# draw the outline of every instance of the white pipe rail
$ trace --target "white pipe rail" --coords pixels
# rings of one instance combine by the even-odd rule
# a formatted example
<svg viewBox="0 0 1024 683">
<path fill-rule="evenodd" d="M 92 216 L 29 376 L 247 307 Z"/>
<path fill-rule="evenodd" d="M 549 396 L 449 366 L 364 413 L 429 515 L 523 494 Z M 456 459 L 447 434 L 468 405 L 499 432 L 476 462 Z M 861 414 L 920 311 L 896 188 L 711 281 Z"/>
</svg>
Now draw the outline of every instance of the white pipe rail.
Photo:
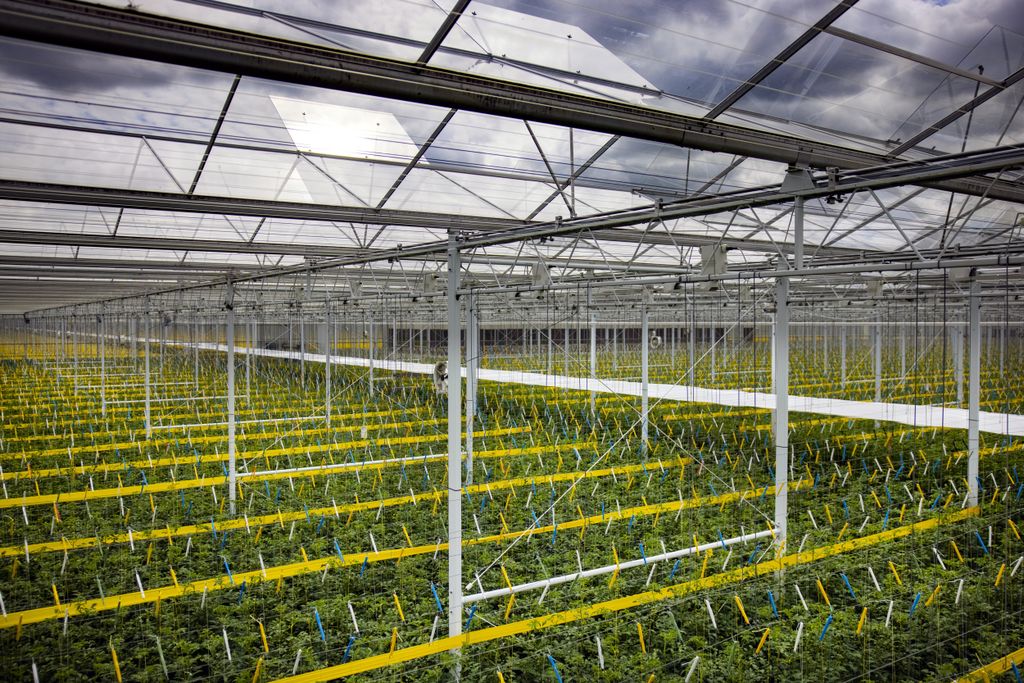
<svg viewBox="0 0 1024 683">
<path fill-rule="evenodd" d="M 773 531 L 766 530 L 719 541 L 711 542 L 679 550 L 663 553 L 642 558 L 550 578 L 477 593 L 464 596 L 463 603 L 470 603 L 540 589 L 547 589 L 553 586 L 573 582 L 577 580 L 599 576 L 623 570 L 701 553 L 711 549 L 720 548 L 724 545 L 727 549 L 731 545 L 761 539 L 772 535 Z"/>
</svg>

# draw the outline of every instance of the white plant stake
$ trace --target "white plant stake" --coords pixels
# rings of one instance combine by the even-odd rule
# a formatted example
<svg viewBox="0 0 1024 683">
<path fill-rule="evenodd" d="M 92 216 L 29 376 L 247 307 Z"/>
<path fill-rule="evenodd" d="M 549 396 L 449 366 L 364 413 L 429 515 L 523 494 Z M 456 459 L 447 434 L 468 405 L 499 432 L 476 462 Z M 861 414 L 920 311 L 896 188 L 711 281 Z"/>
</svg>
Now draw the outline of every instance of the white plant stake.
<svg viewBox="0 0 1024 683">
<path fill-rule="evenodd" d="M 595 635 L 595 639 L 597 647 L 597 653 L 599 665 L 600 669 L 604 670 L 605 664 L 602 647 L 601 641 L 599 636 Z"/>
<path fill-rule="evenodd" d="M 711 620 L 712 627 L 717 631 L 717 623 L 715 617 L 714 612 L 709 599 L 705 598 L 705 603 L 709 616 Z"/>
<path fill-rule="evenodd" d="M 868 566 L 868 572 L 871 579 L 875 587 L 877 592 L 881 592 L 880 586 L 878 582 L 875 574 L 873 571 L 872 567 Z"/>
<path fill-rule="evenodd" d="M 795 653 L 799 646 L 801 640 L 804 627 L 804 623 L 802 621 L 798 623 L 798 626 L 794 645 L 793 652 Z"/>
<path fill-rule="evenodd" d="M 798 584 L 794 584 L 799 599 L 805 611 L 809 612 L 809 610 L 803 595 Z"/>
<path fill-rule="evenodd" d="M 354 627 L 354 629 L 357 634 L 359 633 L 359 629 L 355 614 L 354 609 L 351 602 L 348 602 L 347 605 Z"/>
<path fill-rule="evenodd" d="M 226 627 L 222 627 L 223 638 L 225 646 L 227 657 L 229 663 L 232 661 L 232 657 L 229 643 L 228 638 L 226 631 Z"/>
<path fill-rule="evenodd" d="M 684 679 L 684 683 L 689 683 L 692 677 L 696 670 L 700 660 L 700 656 L 695 656 L 691 662 L 687 674 Z"/>
</svg>

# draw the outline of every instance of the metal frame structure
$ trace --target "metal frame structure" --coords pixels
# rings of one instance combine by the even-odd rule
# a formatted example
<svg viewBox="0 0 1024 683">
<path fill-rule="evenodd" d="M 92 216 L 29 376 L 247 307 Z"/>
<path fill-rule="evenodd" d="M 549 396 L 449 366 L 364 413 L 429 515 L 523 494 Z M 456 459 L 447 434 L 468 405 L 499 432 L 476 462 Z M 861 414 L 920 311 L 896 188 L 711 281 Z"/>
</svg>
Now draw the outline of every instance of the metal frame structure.
<svg viewBox="0 0 1024 683">
<path fill-rule="evenodd" d="M 102 411 L 106 415 L 106 340 L 125 324 L 133 343 L 144 345 L 145 425 L 150 437 L 152 316 L 177 315 L 197 319 L 225 314 L 230 513 L 235 514 L 237 471 L 235 459 L 236 325 L 245 328 L 247 393 L 260 315 L 297 320 L 302 385 L 307 375 L 307 325 L 321 325 L 325 423 L 330 426 L 332 348 L 337 323 L 366 327 L 369 396 L 375 393 L 376 346 L 387 346 L 387 313 L 392 315 L 391 353 L 436 328 L 446 343 L 448 367 L 448 634 L 459 635 L 463 628 L 462 486 L 473 482 L 473 430 L 482 330 L 514 327 L 498 317 L 521 321 L 524 349 L 547 342 L 547 375 L 555 374 L 553 336 L 562 335 L 564 375 L 598 381 L 597 332 L 602 328 L 618 363 L 618 330 L 638 330 L 640 357 L 640 447 L 645 459 L 649 442 L 649 354 L 652 328 L 670 330 L 673 359 L 680 328 L 688 326 L 688 385 L 699 361 L 694 331 L 701 324 L 714 372 L 722 319 L 763 330 L 758 308 L 771 314 L 776 486 L 774 535 L 777 554 L 787 552 L 790 341 L 811 305 L 847 306 L 849 323 L 872 328 L 875 401 L 882 401 L 882 329 L 877 304 L 906 313 L 927 296 L 966 304 L 969 427 L 968 500 L 977 503 L 982 306 L 1001 301 L 1007 321 L 1022 311 L 1024 252 L 1024 139 L 1016 117 L 1024 98 L 1020 67 L 997 78 L 839 26 L 857 7 L 857 0 L 841 0 L 713 103 L 692 101 L 664 89 L 460 47 L 471 0 L 456 1 L 427 41 L 209 0 L 182 0 L 180 7 L 203 6 L 297 31 L 309 41 L 68 0 L 0 0 L 0 36 L 8 50 L 29 44 L 113 59 L 129 59 L 228 79 L 204 130 L 134 130 L 117 122 L 6 111 L 0 128 L 13 136 L 46 135 L 137 146 L 127 183 L 8 170 L 0 181 L 0 242 L 20 251 L 0 256 L 0 285 L 11 331 L 49 333 L 97 315 Z M 973 92 L 898 141 L 778 118 L 757 110 L 752 99 L 826 37 L 972 84 Z M 416 112 L 419 133 L 402 155 L 305 148 L 280 116 L 291 142 L 240 134 L 251 123 L 239 109 L 252 84 L 271 82 L 303 91 L 311 108 L 329 95 L 376 114 L 401 106 Z M 480 161 L 474 150 L 452 148 L 469 114 L 498 128 L 516 126 L 524 145 Z M 273 191 L 214 184 L 221 153 L 289 169 L 272 177 Z M 449 58 L 509 65 L 511 79 L 434 64 Z M 975 114 L 991 112 L 994 100 L 1011 105 L 1005 123 L 971 138 Z M 416 52 L 412 60 L 348 49 L 340 35 Z M 572 316 L 587 330 L 588 361 L 569 365 Z M 464 203 L 454 210 L 430 201 L 429 178 Z M 847 327 L 839 326 L 840 383 L 847 383 Z M 360 180 L 382 168 L 386 178 L 374 193 L 360 193 Z M 156 181 L 134 184 L 144 152 Z M 647 172 L 662 153 L 686 167 Z M 936 135 L 956 131 L 959 148 L 936 148 Z M 306 199 L 280 198 L 298 177 Z M 624 171 L 631 149 L 655 149 Z M 907 374 L 906 340 L 900 331 L 901 374 Z M 694 155 L 710 169 L 690 177 Z M 460 376 L 465 332 L 466 402 Z M 399 319 L 409 323 L 409 338 L 399 343 Z M 522 322 L 545 308 L 543 325 Z M 335 200 L 313 196 L 321 185 Z M 511 186 L 524 197 L 502 195 Z"/>
</svg>

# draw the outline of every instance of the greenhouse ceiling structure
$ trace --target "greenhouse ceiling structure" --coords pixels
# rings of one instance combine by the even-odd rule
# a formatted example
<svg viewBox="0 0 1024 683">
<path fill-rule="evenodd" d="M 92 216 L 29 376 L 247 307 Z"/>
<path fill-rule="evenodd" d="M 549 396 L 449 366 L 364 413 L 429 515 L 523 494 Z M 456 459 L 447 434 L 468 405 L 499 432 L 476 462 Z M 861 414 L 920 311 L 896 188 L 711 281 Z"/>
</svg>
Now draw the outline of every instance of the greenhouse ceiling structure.
<svg viewBox="0 0 1024 683">
<path fill-rule="evenodd" d="M 0 481 L 0 669 L 25 680 L 534 680 L 1019 680 L 1024 663 L 1024 459 L 1024 10 L 1016 0 L 116 0 L 0 0 Z"/>
</svg>

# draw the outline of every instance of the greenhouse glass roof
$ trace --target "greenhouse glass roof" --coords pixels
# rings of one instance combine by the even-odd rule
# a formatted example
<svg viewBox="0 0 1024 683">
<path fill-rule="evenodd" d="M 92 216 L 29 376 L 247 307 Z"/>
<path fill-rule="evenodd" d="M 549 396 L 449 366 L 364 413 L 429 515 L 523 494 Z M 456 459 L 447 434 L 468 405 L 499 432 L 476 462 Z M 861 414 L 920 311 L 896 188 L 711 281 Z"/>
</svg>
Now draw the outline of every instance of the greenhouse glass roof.
<svg viewBox="0 0 1024 683">
<path fill-rule="evenodd" d="M 945 254 L 1020 250 L 1024 116 L 1024 15 L 1013 0 L 890 3 L 880 0 L 639 2 L 502 0 L 249 1 L 153 0 L 139 4 L 0 0 L 0 227 L 2 312 L 24 311 L 261 275 L 335 258 L 337 280 L 356 278 L 373 262 L 389 272 L 365 286 L 401 288 L 444 261 L 439 249 L 403 253 L 416 245 L 443 245 L 449 234 L 504 236 L 473 248 L 464 265 L 482 283 L 526 281 L 536 261 L 548 263 L 557 279 L 699 272 L 702 245 L 727 246 L 729 268 L 772 268 L 794 250 L 793 203 L 760 199 L 779 190 L 789 168 L 808 169 L 803 246 L 810 265 L 856 258 L 941 258 Z"/>
</svg>

